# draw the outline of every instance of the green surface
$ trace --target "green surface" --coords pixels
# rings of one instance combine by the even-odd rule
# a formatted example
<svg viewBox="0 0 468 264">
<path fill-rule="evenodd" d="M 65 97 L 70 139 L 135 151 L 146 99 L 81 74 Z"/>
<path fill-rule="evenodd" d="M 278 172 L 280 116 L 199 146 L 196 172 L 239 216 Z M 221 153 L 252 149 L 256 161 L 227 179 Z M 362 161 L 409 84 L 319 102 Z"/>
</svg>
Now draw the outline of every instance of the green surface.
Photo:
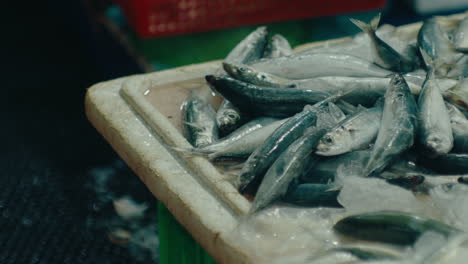
<svg viewBox="0 0 468 264">
<path fill-rule="evenodd" d="M 160 244 L 160 264 L 214 264 L 216 263 L 206 252 L 176 220 L 162 203 L 158 202 L 158 225 Z"/>
</svg>

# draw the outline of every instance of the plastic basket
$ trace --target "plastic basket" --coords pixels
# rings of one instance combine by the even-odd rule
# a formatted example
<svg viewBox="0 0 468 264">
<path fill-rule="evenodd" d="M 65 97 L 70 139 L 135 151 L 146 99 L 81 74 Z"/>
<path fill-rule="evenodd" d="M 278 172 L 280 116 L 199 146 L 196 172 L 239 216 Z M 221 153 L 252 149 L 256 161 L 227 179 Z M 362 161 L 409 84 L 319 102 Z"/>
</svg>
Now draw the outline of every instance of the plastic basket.
<svg viewBox="0 0 468 264">
<path fill-rule="evenodd" d="M 284 20 L 304 18 L 370 10 L 384 7 L 387 0 L 331 0 L 325 1 L 311 0 L 197 0 L 113 0 L 120 6 L 137 33 L 144 38 L 157 37 L 206 31 L 245 25 L 251 25 Z"/>
</svg>

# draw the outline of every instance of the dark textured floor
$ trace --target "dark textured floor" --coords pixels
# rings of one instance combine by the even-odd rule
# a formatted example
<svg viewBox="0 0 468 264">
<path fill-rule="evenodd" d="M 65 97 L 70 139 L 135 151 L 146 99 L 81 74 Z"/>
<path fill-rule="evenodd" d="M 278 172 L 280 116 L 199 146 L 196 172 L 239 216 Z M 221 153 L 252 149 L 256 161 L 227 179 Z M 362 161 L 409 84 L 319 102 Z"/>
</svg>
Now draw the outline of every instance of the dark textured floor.
<svg viewBox="0 0 468 264">
<path fill-rule="evenodd" d="M 102 263 L 153 263 L 147 251 L 137 255 L 127 249 L 128 245 L 117 245 L 110 242 L 107 232 L 116 226 L 126 226 L 124 222 L 115 220 L 112 210 L 111 198 L 128 195 L 137 201 L 151 201 L 151 212 L 155 202 L 145 188 L 122 162 L 108 145 L 87 121 L 83 109 L 85 88 L 110 76 L 96 62 L 80 30 L 84 23 L 72 19 L 81 19 L 82 12 L 76 8 L 83 6 L 77 1 L 45 1 L 26 3 L 11 1 L 2 8 L 2 19 L 0 69 L 0 110 L 0 138 L 2 142 L 0 152 L 0 263 Z M 99 177 L 99 168 L 110 170 L 109 176 L 103 186 L 113 196 L 108 199 L 100 197 L 95 187 Z M 154 218 L 146 217 L 143 221 L 151 222 Z"/>
</svg>

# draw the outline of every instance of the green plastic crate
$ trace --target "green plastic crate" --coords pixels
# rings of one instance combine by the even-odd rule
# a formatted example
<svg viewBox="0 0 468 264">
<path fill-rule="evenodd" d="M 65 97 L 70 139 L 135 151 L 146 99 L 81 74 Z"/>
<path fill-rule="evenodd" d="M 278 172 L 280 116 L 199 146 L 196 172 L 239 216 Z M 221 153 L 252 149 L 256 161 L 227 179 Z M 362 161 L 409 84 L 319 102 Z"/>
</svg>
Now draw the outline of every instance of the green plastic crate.
<svg viewBox="0 0 468 264">
<path fill-rule="evenodd" d="M 179 224 L 169 211 L 162 203 L 158 202 L 158 226 L 160 242 L 160 264 L 214 264 L 216 263 L 209 255 L 192 237 L 185 229 L 182 225 Z"/>
</svg>

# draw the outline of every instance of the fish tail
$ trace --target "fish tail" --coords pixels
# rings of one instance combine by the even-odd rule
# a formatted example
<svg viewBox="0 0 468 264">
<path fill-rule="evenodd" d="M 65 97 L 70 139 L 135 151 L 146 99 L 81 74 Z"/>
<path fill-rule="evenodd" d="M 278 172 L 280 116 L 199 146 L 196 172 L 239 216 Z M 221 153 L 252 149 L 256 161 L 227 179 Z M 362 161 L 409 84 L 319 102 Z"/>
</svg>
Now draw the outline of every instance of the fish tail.
<svg viewBox="0 0 468 264">
<path fill-rule="evenodd" d="M 350 21 L 358 27 L 363 31 L 369 34 L 374 34 L 377 29 L 380 22 L 381 16 L 380 12 L 376 17 L 373 18 L 369 24 L 359 20 L 351 18 Z"/>
</svg>

